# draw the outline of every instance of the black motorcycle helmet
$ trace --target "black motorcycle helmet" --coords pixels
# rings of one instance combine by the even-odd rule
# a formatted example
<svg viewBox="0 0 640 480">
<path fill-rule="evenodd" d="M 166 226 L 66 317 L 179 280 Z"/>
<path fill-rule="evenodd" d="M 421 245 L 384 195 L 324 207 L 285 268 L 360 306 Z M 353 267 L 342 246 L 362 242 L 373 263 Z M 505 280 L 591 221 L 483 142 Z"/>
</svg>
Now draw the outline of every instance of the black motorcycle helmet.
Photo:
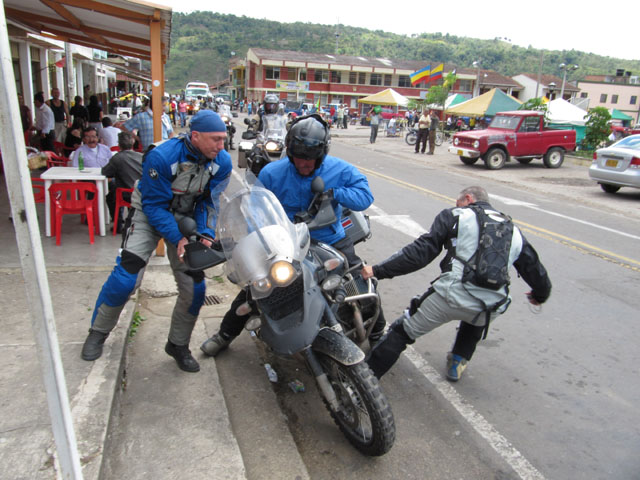
<svg viewBox="0 0 640 480">
<path fill-rule="evenodd" d="M 293 164 L 293 157 L 309 160 L 311 159 L 315 160 L 315 169 L 318 169 L 329 150 L 330 142 L 330 128 L 320 115 L 316 114 L 299 117 L 293 121 L 286 136 L 285 143 L 289 159 Z"/>
<path fill-rule="evenodd" d="M 278 97 L 274 94 L 267 94 L 264 99 L 263 104 L 265 114 L 276 114 L 278 110 L 279 105 L 279 101 Z"/>
</svg>

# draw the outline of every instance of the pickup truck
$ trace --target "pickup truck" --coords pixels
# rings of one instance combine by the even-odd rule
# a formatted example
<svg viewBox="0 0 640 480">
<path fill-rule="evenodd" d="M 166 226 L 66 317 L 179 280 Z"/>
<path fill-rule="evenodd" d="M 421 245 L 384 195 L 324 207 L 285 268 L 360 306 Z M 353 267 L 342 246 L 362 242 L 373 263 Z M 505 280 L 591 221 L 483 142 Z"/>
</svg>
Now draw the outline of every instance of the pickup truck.
<svg viewBox="0 0 640 480">
<path fill-rule="evenodd" d="M 523 110 L 503 112 L 496 114 L 487 129 L 466 131 L 454 134 L 449 152 L 458 155 L 461 161 L 467 165 L 473 165 L 480 157 L 484 161 L 486 168 L 494 170 L 502 168 L 512 157 L 522 164 L 530 163 L 532 159 L 542 157 L 546 168 L 559 168 L 563 163 L 565 152 L 575 150 L 576 144 L 576 132 L 572 130 L 557 130 L 544 128 L 544 112 Z"/>
</svg>

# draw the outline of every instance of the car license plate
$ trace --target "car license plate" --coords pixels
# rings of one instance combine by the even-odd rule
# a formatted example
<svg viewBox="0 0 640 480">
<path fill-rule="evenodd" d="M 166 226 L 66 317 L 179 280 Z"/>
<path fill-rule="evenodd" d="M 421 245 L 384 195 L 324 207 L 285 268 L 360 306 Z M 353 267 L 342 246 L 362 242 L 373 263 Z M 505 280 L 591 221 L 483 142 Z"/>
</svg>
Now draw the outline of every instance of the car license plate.
<svg viewBox="0 0 640 480">
<path fill-rule="evenodd" d="M 463 151 L 461 150 L 457 150 L 457 154 L 460 156 L 464 155 L 463 154 Z"/>
<path fill-rule="evenodd" d="M 617 162 L 617 160 L 609 159 L 608 161 L 607 159 L 605 165 L 608 167 L 617 167 L 618 160 Z"/>
</svg>

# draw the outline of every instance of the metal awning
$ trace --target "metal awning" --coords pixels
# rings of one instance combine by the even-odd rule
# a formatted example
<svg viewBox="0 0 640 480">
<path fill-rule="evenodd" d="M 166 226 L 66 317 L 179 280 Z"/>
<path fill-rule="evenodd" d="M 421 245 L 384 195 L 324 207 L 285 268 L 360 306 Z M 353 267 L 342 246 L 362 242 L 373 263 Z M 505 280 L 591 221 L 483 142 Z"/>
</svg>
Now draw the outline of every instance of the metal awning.
<svg viewBox="0 0 640 480">
<path fill-rule="evenodd" d="M 162 60 L 163 65 L 169 56 L 172 11 L 170 7 L 137 0 L 112 0 L 108 1 L 92 0 L 4 0 L 6 19 L 28 27 L 46 37 L 113 53 L 151 60 L 150 32 L 152 23 L 159 23 Z"/>
</svg>

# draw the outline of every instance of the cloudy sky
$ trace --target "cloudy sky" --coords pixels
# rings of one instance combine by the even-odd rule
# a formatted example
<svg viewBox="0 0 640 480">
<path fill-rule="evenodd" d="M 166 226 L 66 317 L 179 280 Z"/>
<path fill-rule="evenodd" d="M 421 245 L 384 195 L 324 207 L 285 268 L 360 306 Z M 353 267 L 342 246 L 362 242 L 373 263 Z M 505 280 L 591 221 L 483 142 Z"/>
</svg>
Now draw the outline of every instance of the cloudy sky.
<svg viewBox="0 0 640 480">
<path fill-rule="evenodd" d="M 569 2 L 565 0 L 538 0 L 533 2 L 498 0 L 458 0 L 437 2 L 389 2 L 321 0 L 308 2 L 275 0 L 271 1 L 242 0 L 211 3 L 204 0 L 156 0 L 156 3 L 168 5 L 178 12 L 189 12 L 214 8 L 216 12 L 286 22 L 306 22 L 332 25 L 339 24 L 404 34 L 441 32 L 461 36 L 484 39 L 503 37 L 520 46 L 554 50 L 575 50 L 640 61 L 640 53 L 637 20 L 640 16 L 640 3 L 636 0 L 620 0 L 608 7 L 604 2 Z"/>
</svg>

